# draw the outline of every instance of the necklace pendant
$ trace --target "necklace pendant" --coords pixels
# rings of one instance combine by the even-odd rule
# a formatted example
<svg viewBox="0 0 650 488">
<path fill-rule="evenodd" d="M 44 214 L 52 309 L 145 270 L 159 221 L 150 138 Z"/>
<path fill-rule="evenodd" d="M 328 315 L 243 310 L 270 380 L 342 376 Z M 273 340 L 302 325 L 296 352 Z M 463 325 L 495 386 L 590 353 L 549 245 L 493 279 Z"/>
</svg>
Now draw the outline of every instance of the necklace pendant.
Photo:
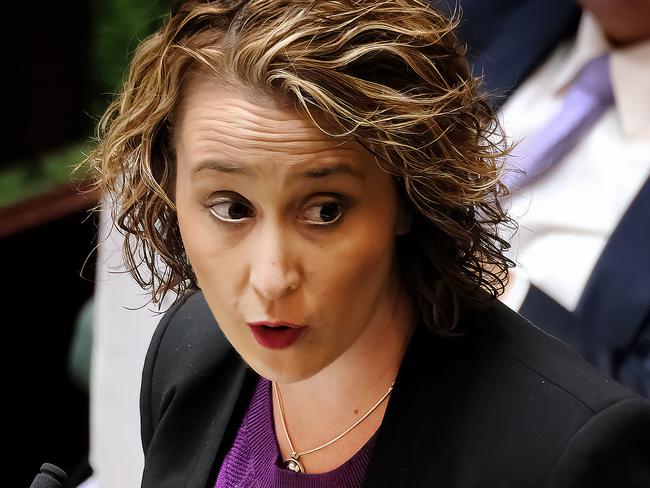
<svg viewBox="0 0 650 488">
<path fill-rule="evenodd" d="M 305 472 L 303 465 L 300 462 L 295 455 L 292 455 L 289 459 L 284 461 L 284 467 L 294 472 L 304 474 Z"/>
</svg>

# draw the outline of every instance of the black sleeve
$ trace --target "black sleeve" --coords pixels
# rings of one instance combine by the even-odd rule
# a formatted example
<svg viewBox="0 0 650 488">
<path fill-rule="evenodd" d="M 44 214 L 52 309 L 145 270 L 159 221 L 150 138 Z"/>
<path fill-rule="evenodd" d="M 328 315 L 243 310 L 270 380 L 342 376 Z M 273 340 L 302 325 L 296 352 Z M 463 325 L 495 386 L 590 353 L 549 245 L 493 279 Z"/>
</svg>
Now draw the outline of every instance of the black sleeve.
<svg viewBox="0 0 650 488">
<path fill-rule="evenodd" d="M 152 395 L 152 386 L 155 381 L 155 375 L 156 361 L 162 340 L 168 327 L 177 311 L 193 293 L 190 292 L 179 299 L 165 314 L 159 323 L 154 333 L 147 352 L 142 373 L 140 396 L 140 411 L 141 435 L 143 450 L 146 455 L 157 424 L 162 415 L 160 402 L 154 402 Z"/>
<path fill-rule="evenodd" d="M 593 417 L 572 437 L 555 469 L 548 486 L 550 488 L 596 488 L 600 487 L 635 488 L 650 488 L 650 402 L 640 398 L 632 398 L 617 403 L 605 409 Z"/>
</svg>

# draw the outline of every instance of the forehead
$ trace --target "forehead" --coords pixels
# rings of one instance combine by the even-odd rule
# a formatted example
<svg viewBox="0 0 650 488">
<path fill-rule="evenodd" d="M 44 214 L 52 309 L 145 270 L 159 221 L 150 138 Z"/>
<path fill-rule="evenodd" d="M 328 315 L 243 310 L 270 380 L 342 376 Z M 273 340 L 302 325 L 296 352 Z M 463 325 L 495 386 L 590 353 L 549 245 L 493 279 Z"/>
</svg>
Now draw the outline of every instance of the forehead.
<svg viewBox="0 0 650 488">
<path fill-rule="evenodd" d="M 270 96 L 253 96 L 250 92 L 221 83 L 213 77 L 205 75 L 192 77 L 185 86 L 182 101 L 177 109 L 174 137 L 178 152 L 186 156 L 190 153 L 193 164 L 199 164 L 202 159 L 213 159 L 217 156 L 250 160 L 252 155 L 259 160 L 270 160 L 293 164 L 314 160 L 344 160 L 374 159 L 360 144 L 350 139 L 336 138 L 323 132 L 306 116 L 296 111 L 290 103 Z M 322 117 L 315 120 L 322 127 L 326 127 Z"/>
</svg>

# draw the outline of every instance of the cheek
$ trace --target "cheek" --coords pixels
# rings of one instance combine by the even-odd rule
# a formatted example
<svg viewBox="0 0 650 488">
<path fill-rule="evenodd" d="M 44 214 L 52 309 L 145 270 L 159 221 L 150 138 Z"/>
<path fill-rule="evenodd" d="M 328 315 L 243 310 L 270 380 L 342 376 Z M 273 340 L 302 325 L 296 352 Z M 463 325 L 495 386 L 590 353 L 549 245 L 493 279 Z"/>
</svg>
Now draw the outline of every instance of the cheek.
<svg viewBox="0 0 650 488">
<path fill-rule="evenodd" d="M 311 262 L 317 265 L 313 272 L 311 282 L 319 283 L 319 288 L 328 287 L 320 292 L 340 302 L 348 303 L 364 295 L 374 295 L 386 283 L 393 259 L 395 238 L 394 231 L 394 214 L 388 211 L 378 217 L 374 212 L 362 216 L 346 227 L 346 231 L 338 236 L 335 243 L 328 244 L 317 258 L 311 258 Z"/>
<path fill-rule="evenodd" d="M 184 197 L 183 191 L 177 191 L 177 217 L 182 240 L 190 263 L 197 277 L 200 287 L 203 288 L 214 280 L 214 270 L 219 270 L 220 277 L 228 273 L 228 268 L 223 256 L 223 249 L 228 245 L 215 230 L 216 225 L 211 219 L 207 210 L 200 204 Z"/>
<path fill-rule="evenodd" d="M 381 225 L 377 226 L 369 226 L 356 233 L 350 241 L 345 261 L 350 263 L 350 270 L 354 270 L 359 274 L 364 274 L 371 276 L 377 273 L 383 265 L 391 260 L 394 239 L 394 235 L 388 227 Z"/>
<path fill-rule="evenodd" d="M 214 222 L 203 223 L 201 218 L 193 214 L 185 215 L 179 212 L 179 224 L 184 245 L 191 265 L 197 278 L 199 288 L 204 292 L 207 303 L 222 329 L 239 320 L 237 311 L 242 288 L 241 283 L 245 283 L 241 263 L 242 257 L 238 256 L 236 248 L 225 251 L 227 245 L 214 229 Z"/>
</svg>

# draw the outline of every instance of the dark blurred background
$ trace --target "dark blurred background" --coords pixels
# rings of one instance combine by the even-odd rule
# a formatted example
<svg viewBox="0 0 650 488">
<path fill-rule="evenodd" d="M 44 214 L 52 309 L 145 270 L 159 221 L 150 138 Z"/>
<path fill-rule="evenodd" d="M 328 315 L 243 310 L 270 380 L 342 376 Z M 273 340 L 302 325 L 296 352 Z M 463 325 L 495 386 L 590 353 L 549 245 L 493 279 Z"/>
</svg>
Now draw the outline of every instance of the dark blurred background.
<svg viewBox="0 0 650 488">
<path fill-rule="evenodd" d="M 3 324 L 5 332 L 3 362 L 9 401 L 3 432 L 10 454 L 3 486 L 28 487 L 43 462 L 55 463 L 79 481 L 87 474 L 88 436 L 88 382 L 91 341 L 89 305 L 93 292 L 97 219 L 90 210 L 98 203 L 97 193 L 90 191 L 83 169 L 72 177 L 71 171 L 92 147 L 92 136 L 96 122 L 118 86 L 125 67 L 138 41 L 159 25 L 168 9 L 168 1 L 124 0 L 77 0 L 70 2 L 12 2 L 3 9 L 4 56 L 2 82 L 3 119 L 0 152 L 0 247 L 4 259 Z"/>
</svg>

